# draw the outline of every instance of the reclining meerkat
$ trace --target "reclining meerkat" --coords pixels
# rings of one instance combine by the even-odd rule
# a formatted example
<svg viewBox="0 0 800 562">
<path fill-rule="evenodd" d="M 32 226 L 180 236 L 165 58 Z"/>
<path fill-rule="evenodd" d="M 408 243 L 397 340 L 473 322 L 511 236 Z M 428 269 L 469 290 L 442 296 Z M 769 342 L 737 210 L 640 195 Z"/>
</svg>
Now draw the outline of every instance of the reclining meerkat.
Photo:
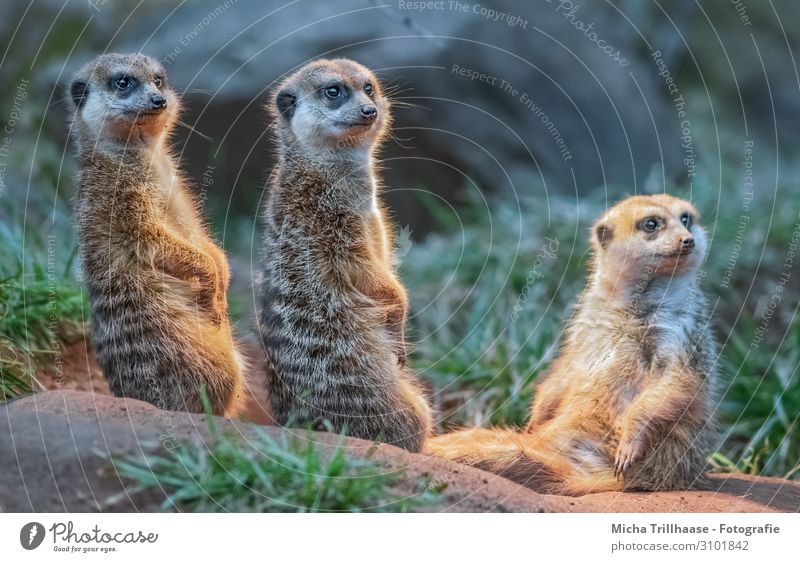
<svg viewBox="0 0 800 562">
<path fill-rule="evenodd" d="M 140 54 L 105 54 L 84 66 L 71 81 L 70 96 L 75 108 L 71 131 L 76 138 L 78 162 L 76 216 L 79 243 L 91 307 L 92 339 L 99 363 L 115 395 L 147 401 L 165 409 L 202 412 L 201 387 L 205 389 L 215 414 L 234 415 L 244 394 L 242 370 L 227 317 L 226 291 L 230 274 L 225 256 L 212 240 L 189 191 L 189 186 L 169 150 L 168 139 L 180 110 L 180 100 L 168 84 L 164 69 L 157 61 Z"/>
<path fill-rule="evenodd" d="M 668 195 L 630 197 L 607 211 L 592 229 L 594 260 L 588 283 L 567 331 L 560 355 L 537 386 L 528 427 L 524 432 L 481 428 L 458 431 L 429 439 L 427 453 L 495 472 L 541 492 L 575 495 L 603 491 L 684 489 L 703 479 L 704 460 L 715 439 L 714 419 L 717 346 L 711 330 L 708 305 L 697 283 L 697 273 L 707 251 L 705 231 L 698 225 L 698 213 L 690 203 Z"/>
</svg>

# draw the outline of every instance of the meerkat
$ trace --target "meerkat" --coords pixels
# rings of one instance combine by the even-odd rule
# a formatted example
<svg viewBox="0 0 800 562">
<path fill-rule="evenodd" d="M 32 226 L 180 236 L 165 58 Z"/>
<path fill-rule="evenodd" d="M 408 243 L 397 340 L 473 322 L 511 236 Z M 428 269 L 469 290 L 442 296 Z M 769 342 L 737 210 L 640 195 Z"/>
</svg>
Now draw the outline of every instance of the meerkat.
<svg viewBox="0 0 800 562">
<path fill-rule="evenodd" d="M 409 299 L 393 265 L 393 228 L 381 200 L 375 153 L 390 125 L 390 104 L 372 71 L 349 59 L 313 61 L 288 77 L 277 87 L 269 107 L 275 125 L 278 157 L 265 209 L 263 257 L 258 301 L 259 331 L 265 348 L 268 387 L 274 418 L 280 424 L 323 426 L 353 436 L 387 442 L 411 451 L 419 451 L 432 425 L 429 404 L 406 362 L 405 324 Z"/>
<path fill-rule="evenodd" d="M 714 410 L 717 348 L 709 323 L 708 305 L 699 287 L 699 269 L 707 250 L 706 234 L 698 223 L 698 212 L 689 202 L 667 195 L 629 197 L 607 211 L 592 229 L 593 264 L 586 288 L 566 332 L 562 351 L 536 388 L 529 424 L 523 432 L 508 429 L 470 429 L 434 437 L 428 443 L 426 452 L 498 473 L 543 493 L 574 495 L 606 491 L 685 489 L 702 481 L 706 456 L 715 439 Z"/>
<path fill-rule="evenodd" d="M 189 190 L 189 183 L 178 168 L 167 142 L 180 111 L 180 100 L 169 85 L 162 65 L 153 59 L 140 54 L 105 54 L 84 66 L 72 80 L 69 93 L 75 109 L 71 131 L 76 140 L 78 167 L 75 213 L 84 274 L 91 306 L 92 340 L 100 366 L 115 395 L 143 400 L 165 409 L 203 412 L 201 388 L 207 393 L 213 413 L 231 416 L 237 412 L 243 393 L 242 367 L 228 321 L 226 295 L 229 273 L 226 257 L 211 239 Z"/>
</svg>

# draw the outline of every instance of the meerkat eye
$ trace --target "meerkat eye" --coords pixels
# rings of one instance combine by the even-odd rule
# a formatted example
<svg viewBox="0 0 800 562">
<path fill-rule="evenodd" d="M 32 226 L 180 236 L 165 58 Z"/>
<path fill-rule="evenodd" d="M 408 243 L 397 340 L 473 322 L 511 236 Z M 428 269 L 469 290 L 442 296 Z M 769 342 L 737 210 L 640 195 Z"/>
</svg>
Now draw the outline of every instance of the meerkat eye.
<svg viewBox="0 0 800 562">
<path fill-rule="evenodd" d="M 155 76 L 154 81 L 154 85 L 159 88 L 162 86 L 163 81 L 161 77 L 159 76 Z"/>
<path fill-rule="evenodd" d="M 125 90 L 133 86 L 133 79 L 127 76 L 123 76 L 118 78 L 114 81 L 114 86 L 119 90 Z"/>
<path fill-rule="evenodd" d="M 325 88 L 325 93 L 328 98 L 334 99 L 340 96 L 341 92 L 340 88 L 337 86 L 329 86 Z"/>
<path fill-rule="evenodd" d="M 680 218 L 682 224 L 685 228 L 690 229 L 693 223 L 692 218 L 692 216 L 688 213 L 683 213 Z"/>
<path fill-rule="evenodd" d="M 364 87 L 364 90 L 367 95 L 371 96 L 373 93 L 373 85 L 370 83 L 366 83 Z"/>
<path fill-rule="evenodd" d="M 643 220 L 640 224 L 640 228 L 646 232 L 651 233 L 656 231 L 660 225 L 660 221 L 656 218 L 650 217 Z"/>
</svg>

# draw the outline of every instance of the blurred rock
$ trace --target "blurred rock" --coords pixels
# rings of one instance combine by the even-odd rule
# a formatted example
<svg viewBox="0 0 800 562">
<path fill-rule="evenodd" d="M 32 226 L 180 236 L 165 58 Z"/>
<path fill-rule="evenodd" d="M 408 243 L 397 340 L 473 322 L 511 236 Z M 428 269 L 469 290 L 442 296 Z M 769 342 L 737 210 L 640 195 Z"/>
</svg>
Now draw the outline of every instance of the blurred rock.
<svg viewBox="0 0 800 562">
<path fill-rule="evenodd" d="M 422 12 L 404 9 L 410 2 L 393 2 L 389 8 L 368 1 L 297 3 L 278 9 L 279 4 L 239 0 L 229 9 L 211 17 L 219 3 L 213 0 L 182 8 L 161 24 L 161 15 L 146 18 L 120 39 L 123 50 L 141 49 L 164 60 L 176 83 L 187 89 L 210 92 L 210 98 L 193 100 L 200 130 L 223 142 L 229 168 L 242 172 L 238 184 L 264 176 L 264 156 L 271 148 L 263 143 L 264 119 L 260 110 L 276 80 L 309 60 L 323 56 L 349 56 L 379 71 L 385 82 L 398 88 L 397 98 L 417 105 L 396 110 L 395 136 L 401 140 L 386 151 L 388 184 L 392 190 L 428 188 L 447 198 L 469 181 L 503 194 L 545 188 L 573 194 L 575 180 L 581 189 L 606 183 L 633 186 L 654 162 L 665 161 L 670 174 L 679 173 L 680 144 L 667 142 L 670 134 L 680 136 L 650 63 L 638 55 L 635 30 L 620 31 L 607 10 L 588 4 L 577 13 L 631 61 L 623 68 L 556 11 L 558 4 L 544 1 L 526 7 L 509 0 L 491 3 L 499 16 L 481 12 L 481 4 L 441 2 L 441 8 Z M 402 215 L 414 216 L 401 202 L 409 197 L 400 192 L 391 200 Z M 653 135 L 656 130 L 666 137 L 661 142 Z M 484 80 L 470 78 L 476 74 L 488 75 Z M 638 89 L 630 77 L 637 76 Z"/>
<path fill-rule="evenodd" d="M 35 80 L 50 90 L 96 52 L 140 50 L 164 61 L 175 85 L 186 92 L 187 112 L 184 121 L 213 140 L 182 130 L 182 158 L 198 184 L 205 174 L 214 178 L 208 194 L 231 204 L 212 212 L 254 215 L 273 154 L 263 107 L 276 80 L 309 60 L 324 56 L 349 56 L 377 70 L 386 83 L 397 88 L 395 98 L 416 105 L 396 108 L 395 140 L 385 150 L 388 197 L 401 222 L 418 232 L 426 227 L 414 189 L 428 189 L 450 201 L 466 184 L 512 196 L 514 192 L 546 197 L 551 191 L 571 195 L 609 186 L 641 191 L 644 178 L 680 179 L 692 174 L 682 145 L 683 123 L 651 53 L 658 50 L 686 101 L 694 154 L 703 154 L 712 171 L 722 143 L 731 140 L 728 129 L 698 132 L 700 118 L 717 117 L 724 111 L 745 107 L 750 136 L 779 147 L 781 141 L 800 142 L 796 127 L 787 126 L 796 115 L 797 83 L 789 70 L 794 67 L 781 30 L 794 39 L 798 31 L 783 22 L 799 11 L 791 2 L 777 1 L 775 11 L 749 3 L 750 26 L 745 26 L 735 8 L 724 3 L 702 11 L 690 1 L 671 3 L 669 9 L 627 0 L 616 4 L 543 0 L 525 4 L 504 0 L 479 3 L 444 0 L 421 12 L 406 1 L 281 2 L 252 0 L 202 0 L 186 3 L 94 2 L 43 0 L 31 7 L 7 4 L 2 22 L 6 36 L 14 32 L 13 24 L 25 14 L 0 73 L 13 80 L 30 66 L 47 69 Z M 64 120 L 59 111 L 48 111 L 47 120 Z"/>
</svg>

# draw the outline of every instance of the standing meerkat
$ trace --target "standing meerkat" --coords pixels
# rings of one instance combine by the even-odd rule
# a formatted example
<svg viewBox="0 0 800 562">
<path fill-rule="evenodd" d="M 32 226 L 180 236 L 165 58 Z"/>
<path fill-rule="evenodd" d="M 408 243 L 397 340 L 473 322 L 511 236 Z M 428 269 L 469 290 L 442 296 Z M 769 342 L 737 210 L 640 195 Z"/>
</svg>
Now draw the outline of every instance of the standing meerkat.
<svg viewBox="0 0 800 562">
<path fill-rule="evenodd" d="M 276 422 L 297 425 L 326 421 L 337 431 L 345 429 L 349 435 L 383 441 L 417 452 L 429 432 L 431 421 L 430 408 L 412 372 L 405 365 L 406 351 L 404 329 L 408 305 L 407 295 L 394 269 L 392 227 L 380 199 L 374 152 L 390 126 L 389 103 L 372 71 L 348 59 L 315 60 L 281 82 L 270 104 L 276 128 L 278 159 L 266 205 L 263 257 L 258 305 L 260 334 L 267 354 L 267 383 Z"/>
<path fill-rule="evenodd" d="M 501 474 L 541 492 L 575 495 L 605 491 L 685 489 L 702 480 L 705 458 L 714 441 L 715 384 L 717 348 L 711 329 L 708 305 L 698 286 L 698 271 L 707 250 L 706 234 L 697 223 L 698 213 L 690 203 L 668 195 L 630 197 L 607 211 L 592 229 L 594 260 L 588 284 L 567 330 L 562 352 L 537 386 L 529 425 L 525 431 L 483 429 L 462 430 L 430 439 L 426 452 Z"/>
<path fill-rule="evenodd" d="M 206 389 L 214 414 L 234 415 L 243 396 L 243 376 L 227 316 L 226 292 L 229 276 L 226 258 L 211 238 L 200 217 L 187 183 L 169 150 L 168 138 L 180 111 L 179 97 L 168 85 L 163 67 L 157 61 L 140 54 L 105 54 L 84 66 L 72 81 L 69 94 L 76 108 L 71 129 L 76 138 L 79 169 L 77 177 L 76 216 L 80 249 L 92 312 L 92 339 L 100 366 L 115 395 L 143 400 L 166 409 L 202 412 L 201 387 Z"/>
</svg>

